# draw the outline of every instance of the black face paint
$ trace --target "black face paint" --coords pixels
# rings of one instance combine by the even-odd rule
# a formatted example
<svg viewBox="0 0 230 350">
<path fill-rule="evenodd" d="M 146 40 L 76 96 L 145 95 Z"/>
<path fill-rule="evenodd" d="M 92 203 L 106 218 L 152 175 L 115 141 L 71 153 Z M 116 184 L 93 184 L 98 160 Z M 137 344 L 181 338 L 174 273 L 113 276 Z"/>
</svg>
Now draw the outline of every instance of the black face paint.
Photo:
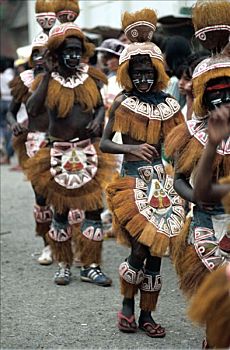
<svg viewBox="0 0 230 350">
<path fill-rule="evenodd" d="M 204 94 L 204 103 L 207 107 L 208 110 L 211 111 L 219 107 L 224 104 L 229 104 L 230 102 L 230 90 L 229 86 L 230 80 L 229 78 L 218 78 L 213 80 L 209 83 L 209 87 L 206 90 Z"/>
<path fill-rule="evenodd" d="M 74 70 L 75 70 L 79 67 L 81 59 L 82 53 L 82 45 L 81 41 L 77 38 L 73 38 L 71 37 L 66 39 L 62 46 L 59 50 L 59 54 L 58 55 L 60 64 L 63 65 L 69 69 Z"/>
<path fill-rule="evenodd" d="M 156 73 L 149 56 L 143 55 L 137 55 L 133 61 L 130 65 L 130 69 L 129 71 L 131 79 L 136 90 L 142 93 L 146 93 L 150 91 L 152 88 L 155 82 L 156 77 Z"/>
</svg>

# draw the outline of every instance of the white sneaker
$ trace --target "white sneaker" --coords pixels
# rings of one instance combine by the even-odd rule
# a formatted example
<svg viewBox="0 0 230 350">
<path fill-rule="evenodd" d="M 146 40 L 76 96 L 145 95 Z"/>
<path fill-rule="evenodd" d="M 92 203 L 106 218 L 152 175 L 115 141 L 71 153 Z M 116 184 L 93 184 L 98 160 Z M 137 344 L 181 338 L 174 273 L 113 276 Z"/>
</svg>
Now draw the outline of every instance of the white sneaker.
<svg viewBox="0 0 230 350">
<path fill-rule="evenodd" d="M 49 245 L 47 245 L 42 251 L 42 253 L 38 259 L 38 263 L 42 265 L 49 265 L 53 263 L 51 262 L 53 262 L 51 249 Z"/>
</svg>

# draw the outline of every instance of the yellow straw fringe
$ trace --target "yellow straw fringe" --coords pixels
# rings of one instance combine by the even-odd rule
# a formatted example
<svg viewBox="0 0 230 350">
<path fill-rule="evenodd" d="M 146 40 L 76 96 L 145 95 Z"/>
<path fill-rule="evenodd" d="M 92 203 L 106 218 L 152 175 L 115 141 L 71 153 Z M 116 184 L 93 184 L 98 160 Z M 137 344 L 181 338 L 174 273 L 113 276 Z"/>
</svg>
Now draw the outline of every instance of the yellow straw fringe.
<svg viewBox="0 0 230 350">
<path fill-rule="evenodd" d="M 206 116 L 208 112 L 207 107 L 204 106 L 203 99 L 204 94 L 207 82 L 213 79 L 226 76 L 226 77 L 230 77 L 230 68 L 217 68 L 202 74 L 193 80 L 193 89 L 195 98 L 193 102 L 193 106 L 194 112 L 198 117 L 204 117 Z"/>
<path fill-rule="evenodd" d="M 195 295 L 188 310 L 188 314 L 191 319 L 198 324 L 206 327 L 206 333 L 209 345 L 211 348 L 224 349 L 229 347 L 230 341 L 230 296 L 229 298 L 230 283 L 227 279 L 226 272 L 226 266 L 222 266 L 207 276 Z"/>
<path fill-rule="evenodd" d="M 217 0 L 219 1 L 214 0 L 211 0 L 207 1 L 197 1 L 195 5 L 192 9 L 192 20 L 196 31 L 205 27 L 215 25 L 221 24 L 222 25 L 227 24 L 225 25 L 230 25 L 229 12 L 230 14 L 230 4 L 228 0 Z"/>
<path fill-rule="evenodd" d="M 144 21 L 149 22 L 156 26 L 157 21 L 157 17 L 156 13 L 153 9 L 145 8 L 144 9 L 137 11 L 133 13 L 130 13 L 126 11 L 122 16 L 122 28 L 123 30 L 128 26 L 138 21 Z"/>
</svg>

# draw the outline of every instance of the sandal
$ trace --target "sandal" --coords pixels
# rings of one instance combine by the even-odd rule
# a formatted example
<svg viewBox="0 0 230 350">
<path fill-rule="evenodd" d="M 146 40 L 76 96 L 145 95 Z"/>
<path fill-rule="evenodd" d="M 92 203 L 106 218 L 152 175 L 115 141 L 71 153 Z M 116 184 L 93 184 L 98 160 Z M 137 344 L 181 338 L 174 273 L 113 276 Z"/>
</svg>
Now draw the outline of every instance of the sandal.
<svg viewBox="0 0 230 350">
<path fill-rule="evenodd" d="M 118 314 L 118 329 L 123 332 L 130 333 L 132 333 L 137 332 L 137 328 L 138 328 L 135 320 L 135 316 L 133 315 L 132 314 L 129 318 L 124 315 L 123 315 L 121 311 L 119 311 Z"/>
<path fill-rule="evenodd" d="M 156 323 L 154 324 L 149 322 L 145 322 L 142 326 L 139 322 L 139 329 L 143 330 L 149 337 L 156 338 L 162 338 L 166 336 L 165 328 L 161 327 L 161 325 Z"/>
</svg>

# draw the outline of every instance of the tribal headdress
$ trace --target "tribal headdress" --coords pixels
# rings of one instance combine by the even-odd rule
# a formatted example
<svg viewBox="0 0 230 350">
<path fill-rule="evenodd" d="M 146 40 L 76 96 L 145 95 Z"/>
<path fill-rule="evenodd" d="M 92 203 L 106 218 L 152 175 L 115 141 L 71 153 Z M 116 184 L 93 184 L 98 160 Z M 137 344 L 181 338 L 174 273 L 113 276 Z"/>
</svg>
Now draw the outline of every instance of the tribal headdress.
<svg viewBox="0 0 230 350">
<path fill-rule="evenodd" d="M 72 22 L 74 22 L 78 16 L 80 12 L 79 4 L 77 0 L 55 0 L 55 10 L 57 18 L 61 23 Z"/>
<path fill-rule="evenodd" d="M 48 44 L 48 48 L 51 52 L 57 50 L 62 44 L 67 37 L 75 37 L 81 40 L 82 44 L 83 52 L 83 57 L 90 57 L 93 55 L 94 51 L 94 45 L 86 41 L 86 38 L 84 34 L 79 27 L 75 24 L 71 22 L 66 22 L 68 23 L 63 23 L 58 25 L 51 29 L 50 33 L 49 34 Z"/>
<path fill-rule="evenodd" d="M 36 19 L 39 24 L 46 33 L 50 32 L 49 31 L 54 25 L 56 21 L 55 6 L 55 1 L 53 0 L 36 0 L 35 9 L 36 15 Z"/>
<path fill-rule="evenodd" d="M 29 59 L 29 63 L 32 68 L 34 65 L 32 58 L 32 54 L 34 50 L 39 50 L 44 48 L 47 47 L 48 39 L 49 38 L 47 34 L 45 32 L 41 32 L 33 39 L 32 44 L 32 50 L 31 55 Z"/>
<path fill-rule="evenodd" d="M 164 89 L 167 85 L 169 79 L 165 71 L 164 67 L 163 58 L 160 48 L 151 41 L 153 37 L 154 32 L 156 28 L 157 18 L 155 11 L 151 9 L 143 9 L 143 10 L 132 13 L 125 12 L 122 17 L 122 28 L 128 38 L 131 42 L 122 52 L 120 56 L 119 63 L 119 67 L 117 73 L 117 80 L 121 87 L 128 91 L 133 90 L 133 85 L 129 75 L 129 63 L 133 56 L 141 54 L 142 55 L 148 55 L 151 60 L 153 65 L 157 72 L 157 80 L 154 86 L 154 91 L 160 91 Z"/>
<path fill-rule="evenodd" d="M 198 65 L 195 69 L 193 73 L 193 87 L 194 99 L 193 106 L 196 117 L 200 119 L 204 118 L 207 114 L 207 109 L 204 105 L 203 98 L 205 91 L 207 83 L 212 79 L 224 77 L 230 77 L 230 59 L 227 55 L 219 54 L 214 56 L 213 56 L 204 60 L 200 63 Z"/>
<path fill-rule="evenodd" d="M 230 27 L 230 4 L 229 0 L 198 0 L 192 10 L 192 17 L 193 23 L 195 30 L 195 35 L 199 40 L 202 45 L 206 48 L 214 52 L 221 52 L 224 47 L 226 46 L 229 41 Z"/>
</svg>

